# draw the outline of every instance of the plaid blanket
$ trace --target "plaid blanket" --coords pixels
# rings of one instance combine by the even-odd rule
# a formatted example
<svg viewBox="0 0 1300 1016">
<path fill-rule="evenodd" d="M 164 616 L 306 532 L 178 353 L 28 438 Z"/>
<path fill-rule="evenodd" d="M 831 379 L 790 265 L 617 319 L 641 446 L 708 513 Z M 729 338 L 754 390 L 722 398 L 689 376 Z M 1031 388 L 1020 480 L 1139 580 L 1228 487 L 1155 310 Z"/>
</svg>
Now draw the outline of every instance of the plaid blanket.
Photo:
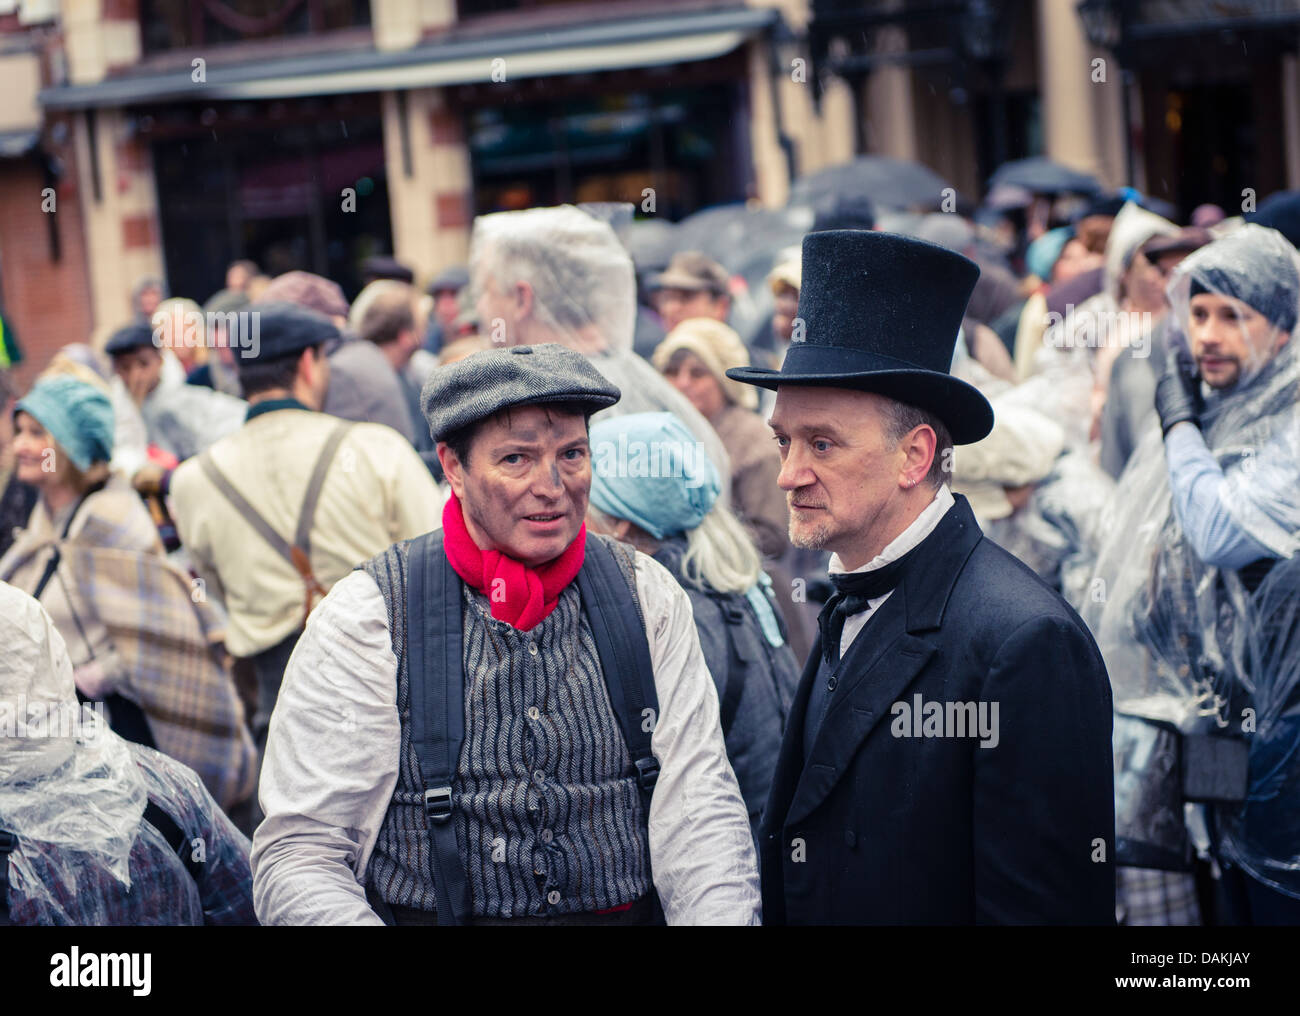
<svg viewBox="0 0 1300 1016">
<path fill-rule="evenodd" d="M 88 495 L 75 514 L 64 540 L 44 504 L 38 501 L 26 527 L 0 563 L 0 578 L 32 593 L 56 545 L 62 560 L 41 598 L 67 644 L 75 666 L 94 660 L 100 663 L 117 691 L 145 711 L 157 749 L 194 769 L 219 805 L 227 809 L 251 797 L 256 785 L 255 750 L 233 680 L 224 662 L 223 635 L 210 607 L 191 586 L 188 574 L 164 556 L 157 532 L 137 493 L 116 473 L 103 488 Z"/>
<path fill-rule="evenodd" d="M 117 691 L 143 708 L 159 750 L 193 768 L 223 809 L 247 799 L 255 790 L 255 750 L 232 679 L 221 658 L 221 634 L 212 611 L 205 602 L 192 599 L 189 576 L 163 556 L 111 549 L 80 542 L 64 546 L 64 555 L 82 604 L 108 632 L 126 678 Z M 83 530 L 81 540 L 93 540 L 93 533 Z"/>
</svg>

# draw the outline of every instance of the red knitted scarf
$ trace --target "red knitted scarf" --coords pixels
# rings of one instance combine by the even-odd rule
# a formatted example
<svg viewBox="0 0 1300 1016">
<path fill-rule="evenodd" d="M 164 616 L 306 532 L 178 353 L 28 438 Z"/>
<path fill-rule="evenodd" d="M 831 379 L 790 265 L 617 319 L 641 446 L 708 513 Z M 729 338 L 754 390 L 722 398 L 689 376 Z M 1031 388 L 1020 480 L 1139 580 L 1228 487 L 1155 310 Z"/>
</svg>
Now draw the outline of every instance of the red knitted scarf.
<svg viewBox="0 0 1300 1016">
<path fill-rule="evenodd" d="M 585 523 L 569 546 L 556 558 L 537 568 L 531 568 L 495 550 L 482 551 L 470 535 L 464 521 L 462 505 L 453 492 L 443 510 L 443 546 L 452 568 L 466 583 L 489 599 L 492 616 L 526 632 L 540 624 L 553 610 L 563 589 L 575 579 L 584 562 L 586 530 Z"/>
</svg>

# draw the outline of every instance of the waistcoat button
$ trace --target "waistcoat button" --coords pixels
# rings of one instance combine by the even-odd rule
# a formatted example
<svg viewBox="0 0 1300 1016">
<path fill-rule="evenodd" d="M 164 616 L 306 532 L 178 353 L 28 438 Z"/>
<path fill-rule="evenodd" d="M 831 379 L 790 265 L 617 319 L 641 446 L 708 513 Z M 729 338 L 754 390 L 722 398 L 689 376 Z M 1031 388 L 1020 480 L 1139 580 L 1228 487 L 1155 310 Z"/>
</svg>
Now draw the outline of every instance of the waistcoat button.
<svg viewBox="0 0 1300 1016">
<path fill-rule="evenodd" d="M 556 890 L 551 890 L 547 896 L 548 903 L 553 906 L 558 904 L 560 901 L 560 893 Z"/>
<path fill-rule="evenodd" d="M 528 709 L 528 717 L 533 720 L 537 720 L 540 715 L 540 711 L 537 706 L 533 706 Z"/>
</svg>

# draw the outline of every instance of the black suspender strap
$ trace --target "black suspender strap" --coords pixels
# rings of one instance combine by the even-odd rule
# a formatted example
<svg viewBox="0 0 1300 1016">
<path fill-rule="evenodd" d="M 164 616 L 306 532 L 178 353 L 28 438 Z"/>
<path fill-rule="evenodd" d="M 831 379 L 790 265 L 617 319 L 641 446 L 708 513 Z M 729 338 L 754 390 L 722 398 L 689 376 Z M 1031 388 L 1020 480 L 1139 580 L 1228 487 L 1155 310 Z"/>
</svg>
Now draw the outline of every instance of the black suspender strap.
<svg viewBox="0 0 1300 1016">
<path fill-rule="evenodd" d="M 452 812 L 452 783 L 464 734 L 464 701 L 462 647 L 461 584 L 443 551 L 441 530 L 413 539 L 408 551 L 406 649 L 410 695 L 411 738 L 424 784 L 424 806 L 430 838 L 431 865 L 439 925 L 464 925 L 470 916 L 468 880 L 457 842 Z"/>
<path fill-rule="evenodd" d="M 8 894 L 9 890 L 9 864 L 10 854 L 17 848 L 17 838 L 14 833 L 0 828 L 0 926 L 7 926 L 11 924 Z"/>
<path fill-rule="evenodd" d="M 150 799 L 142 817 L 157 829 L 164 837 L 173 851 L 183 863 L 191 877 L 198 883 L 202 873 L 202 863 L 194 860 L 189 838 L 177 822 L 164 810 Z"/>
<path fill-rule="evenodd" d="M 721 595 L 713 598 L 721 612 L 728 650 L 728 667 L 720 702 L 720 724 L 724 737 L 729 733 L 739 707 L 747 675 L 747 664 L 741 655 L 734 634 L 734 627 L 744 621 L 743 609 Z"/>
<path fill-rule="evenodd" d="M 418 759 L 423 788 L 438 925 L 461 925 L 469 922 L 471 907 L 467 876 L 457 840 L 452 811 L 453 780 L 464 735 L 464 703 L 461 584 L 444 552 L 441 530 L 413 539 L 408 549 L 406 599 L 406 654 L 410 700 L 411 743 Z M 658 717 L 658 702 L 644 626 L 611 551 L 596 538 L 589 535 L 578 582 L 612 704 L 626 743 L 647 816 L 659 766 L 650 749 L 651 735 Z"/>
<path fill-rule="evenodd" d="M 612 706 L 621 727 L 648 818 L 650 801 L 659 771 L 659 765 L 651 750 L 651 736 L 658 719 L 658 701 L 645 630 L 625 581 L 611 552 L 596 536 L 589 534 L 586 541 L 584 563 L 577 579 L 587 618 L 596 645 Z"/>
</svg>

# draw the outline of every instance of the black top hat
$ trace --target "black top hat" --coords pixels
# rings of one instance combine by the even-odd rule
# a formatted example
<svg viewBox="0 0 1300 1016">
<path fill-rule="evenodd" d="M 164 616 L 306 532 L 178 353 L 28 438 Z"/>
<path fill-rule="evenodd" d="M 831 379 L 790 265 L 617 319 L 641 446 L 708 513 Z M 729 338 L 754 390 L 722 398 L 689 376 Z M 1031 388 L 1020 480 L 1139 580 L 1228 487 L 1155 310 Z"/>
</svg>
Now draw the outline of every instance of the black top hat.
<svg viewBox="0 0 1300 1016">
<path fill-rule="evenodd" d="M 974 262 L 945 248 L 924 241 L 885 232 L 840 230 L 806 234 L 802 250 L 802 285 L 792 341 L 780 371 L 758 368 L 730 368 L 726 373 L 732 379 L 774 390 L 783 384 L 850 388 L 876 393 L 933 413 L 946 425 L 955 444 L 969 444 L 986 437 L 993 425 L 992 407 L 976 388 L 948 374 L 961 321 L 980 270 Z"/>
</svg>

